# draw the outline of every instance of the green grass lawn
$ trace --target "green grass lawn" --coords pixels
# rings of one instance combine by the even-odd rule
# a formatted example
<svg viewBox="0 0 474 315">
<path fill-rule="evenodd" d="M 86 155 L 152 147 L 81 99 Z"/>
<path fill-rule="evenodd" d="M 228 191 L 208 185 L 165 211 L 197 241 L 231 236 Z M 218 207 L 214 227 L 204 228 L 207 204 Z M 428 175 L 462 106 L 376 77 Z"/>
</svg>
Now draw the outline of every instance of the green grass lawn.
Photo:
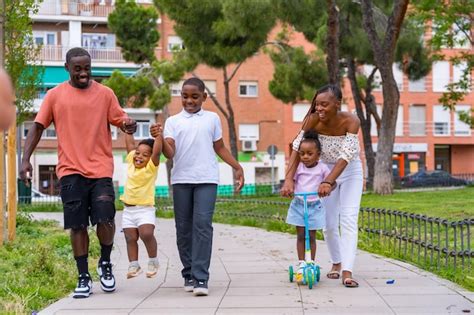
<svg viewBox="0 0 474 315">
<path fill-rule="evenodd" d="M 74 289 L 77 279 L 77 273 L 70 243 L 69 235 L 56 221 L 33 221 L 27 215 L 23 214 L 17 217 L 17 237 L 14 242 L 8 243 L 0 248 L 0 272 L 1 276 L 0 287 L 0 314 L 30 314 L 43 308 L 70 293 Z M 90 266 L 94 266 L 100 253 L 97 237 L 91 235 L 91 243 L 89 260 Z"/>
<path fill-rule="evenodd" d="M 433 217 L 438 217 L 450 220 L 456 220 L 470 218 L 474 217 L 474 187 L 467 187 L 462 189 L 438 191 L 410 192 L 397 192 L 393 195 L 383 196 L 372 194 L 363 194 L 361 206 L 371 208 L 382 208 L 409 212 L 423 214 Z"/>
<path fill-rule="evenodd" d="M 362 196 L 361 207 L 390 209 L 422 214 L 433 217 L 438 217 L 450 220 L 458 220 L 474 217 L 474 187 L 460 188 L 462 189 L 439 191 L 407 192 L 397 192 L 392 195 L 381 196 L 369 193 Z M 257 197 L 255 198 L 245 198 L 245 202 L 235 202 L 221 203 L 217 205 L 217 210 L 235 211 L 268 215 L 274 215 L 285 216 L 288 206 L 284 204 L 265 204 L 253 203 L 252 200 L 267 201 L 273 201 L 290 203 L 291 199 L 279 197 Z"/>
</svg>

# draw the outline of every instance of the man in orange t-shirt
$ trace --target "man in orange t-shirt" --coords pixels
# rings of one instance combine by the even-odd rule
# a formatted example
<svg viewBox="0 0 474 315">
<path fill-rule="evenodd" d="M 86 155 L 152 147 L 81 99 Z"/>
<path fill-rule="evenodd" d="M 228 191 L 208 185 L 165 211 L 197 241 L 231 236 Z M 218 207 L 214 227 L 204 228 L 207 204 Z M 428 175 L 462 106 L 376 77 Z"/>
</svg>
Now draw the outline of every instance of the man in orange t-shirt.
<svg viewBox="0 0 474 315">
<path fill-rule="evenodd" d="M 98 270 L 102 290 L 106 292 L 115 292 L 115 280 L 110 259 L 115 230 L 115 196 L 112 182 L 113 168 L 112 142 L 110 128 L 110 124 L 118 127 L 127 133 L 135 133 L 136 123 L 125 114 L 112 90 L 90 79 L 91 73 L 91 58 L 88 52 L 81 48 L 73 48 L 67 52 L 65 67 L 70 76 L 70 80 L 59 85 L 48 92 L 36 117 L 35 123 L 28 133 L 20 173 L 21 179 L 28 182 L 32 172 L 30 158 L 39 141 L 44 130 L 53 123 L 56 130 L 58 141 L 58 164 L 56 170 L 60 183 L 64 214 L 64 229 L 70 229 L 72 247 L 79 274 L 78 283 L 73 295 L 74 298 L 87 298 L 91 293 L 92 283 L 88 268 L 88 254 L 89 240 L 87 230 L 89 223 L 97 226 L 97 236 L 101 245 L 101 257 L 99 261 Z"/>
</svg>

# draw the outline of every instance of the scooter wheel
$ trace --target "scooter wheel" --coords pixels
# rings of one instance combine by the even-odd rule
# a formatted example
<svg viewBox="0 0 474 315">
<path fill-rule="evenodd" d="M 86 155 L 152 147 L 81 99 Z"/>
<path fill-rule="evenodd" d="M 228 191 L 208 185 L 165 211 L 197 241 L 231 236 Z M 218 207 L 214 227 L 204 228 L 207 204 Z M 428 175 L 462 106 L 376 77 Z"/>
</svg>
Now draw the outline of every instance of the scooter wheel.
<svg viewBox="0 0 474 315">
<path fill-rule="evenodd" d="M 320 282 L 320 277 L 321 273 L 320 268 L 319 266 L 316 266 L 316 272 L 315 274 L 317 282 Z"/>
<path fill-rule="evenodd" d="M 293 282 L 294 278 L 294 273 L 293 266 L 290 265 L 288 270 L 289 274 L 289 281 L 292 282 Z"/>
<path fill-rule="evenodd" d="M 314 282 L 314 274 L 313 270 L 309 269 L 307 272 L 307 278 L 308 288 L 311 289 L 312 289 Z"/>
</svg>

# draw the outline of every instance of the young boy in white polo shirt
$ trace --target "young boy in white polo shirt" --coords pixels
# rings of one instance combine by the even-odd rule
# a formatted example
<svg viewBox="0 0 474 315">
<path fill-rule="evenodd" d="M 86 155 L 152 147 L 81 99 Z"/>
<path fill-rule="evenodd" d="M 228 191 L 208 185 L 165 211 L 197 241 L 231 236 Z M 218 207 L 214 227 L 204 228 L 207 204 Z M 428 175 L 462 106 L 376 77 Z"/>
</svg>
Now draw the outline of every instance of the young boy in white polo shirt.
<svg viewBox="0 0 474 315">
<path fill-rule="evenodd" d="M 180 113 L 167 119 L 164 130 L 163 153 L 168 159 L 173 158 L 173 168 L 171 172 L 171 181 L 173 188 L 174 207 L 178 249 L 181 261 L 183 265 L 182 273 L 185 291 L 192 292 L 197 296 L 208 295 L 208 284 L 213 232 L 212 221 L 215 205 L 219 180 L 218 164 L 216 154 L 225 162 L 234 169 L 238 184 L 237 191 L 241 189 L 244 183 L 243 169 L 224 145 L 220 119 L 216 113 L 203 110 L 201 105 L 207 98 L 203 81 L 197 78 L 190 78 L 183 83 L 181 97 L 183 109 Z M 152 136 L 157 133 L 157 129 L 151 128 Z"/>
</svg>

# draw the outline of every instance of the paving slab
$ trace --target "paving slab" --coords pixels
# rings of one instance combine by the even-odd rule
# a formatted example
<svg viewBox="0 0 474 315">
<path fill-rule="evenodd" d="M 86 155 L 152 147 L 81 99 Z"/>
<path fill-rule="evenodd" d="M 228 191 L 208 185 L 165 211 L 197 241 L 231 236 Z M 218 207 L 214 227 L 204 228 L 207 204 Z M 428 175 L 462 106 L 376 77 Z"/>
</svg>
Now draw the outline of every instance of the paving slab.
<svg viewBox="0 0 474 315">
<path fill-rule="evenodd" d="M 90 298 L 75 300 L 70 295 L 42 310 L 40 314 L 195 314 L 234 314 L 238 315 L 253 314 L 291 315 L 328 314 L 454 314 L 474 312 L 474 294 L 463 289 L 453 283 L 406 263 L 360 251 L 357 255 L 354 277 L 361 283 L 358 289 L 350 289 L 343 287 L 340 280 L 326 279 L 325 274 L 331 267 L 325 242 L 318 242 L 318 261 L 322 270 L 321 282 L 312 289 L 289 282 L 287 270 L 288 266 L 296 263 L 295 240 L 293 235 L 271 232 L 255 228 L 215 224 L 214 229 L 213 255 L 210 268 L 209 297 L 195 297 L 183 290 L 182 268 L 176 246 L 174 220 L 158 219 L 156 233 L 159 249 L 160 269 L 157 277 L 148 280 L 143 274 L 136 278 L 126 279 L 128 263 L 124 237 L 120 227 L 120 211 L 117 216 L 117 231 L 112 258 L 117 284 L 117 292 L 110 294 L 102 292 L 96 278 L 94 282 L 94 293 Z M 54 219 L 62 222 L 62 213 L 38 213 L 33 216 L 39 219 Z M 140 243 L 139 261 L 145 268 L 147 263 L 145 247 Z M 395 284 L 386 284 L 387 279 L 395 279 Z"/>
</svg>

